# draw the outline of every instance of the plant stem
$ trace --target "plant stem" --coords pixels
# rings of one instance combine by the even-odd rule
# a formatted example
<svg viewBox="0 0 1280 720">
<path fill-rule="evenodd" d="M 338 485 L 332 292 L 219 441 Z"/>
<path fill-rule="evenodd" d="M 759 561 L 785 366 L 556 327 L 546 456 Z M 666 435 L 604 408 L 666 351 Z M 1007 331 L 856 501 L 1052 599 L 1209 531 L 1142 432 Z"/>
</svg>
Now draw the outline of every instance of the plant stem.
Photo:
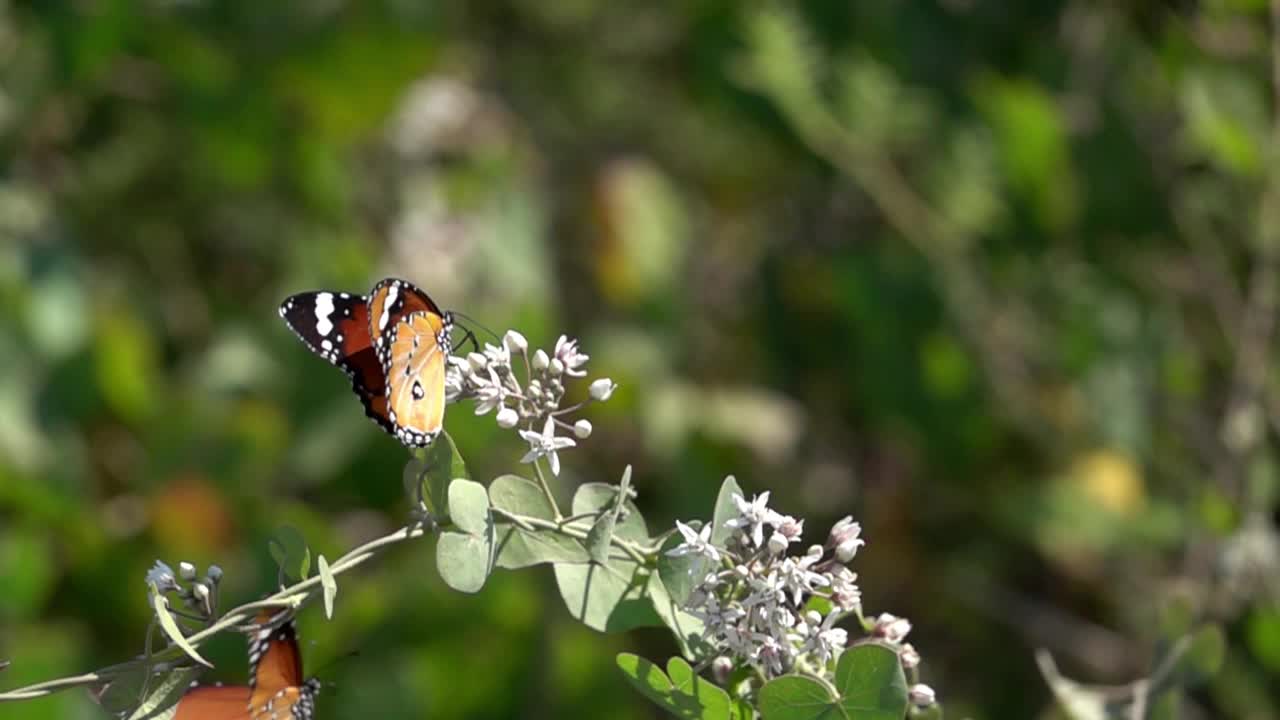
<svg viewBox="0 0 1280 720">
<path fill-rule="evenodd" d="M 148 656 L 114 665 L 89 673 L 46 681 L 0 693 L 0 703 L 32 699 L 70 688 L 100 686 L 120 675 L 157 666 L 183 656 L 182 650 L 174 645 Z M 252 620 L 259 610 L 268 608 L 301 607 L 320 586 L 320 577 L 316 575 L 260 600 L 241 605 L 227 612 L 206 628 L 186 638 L 194 648 L 219 633 L 236 628 Z M 427 534 L 431 529 L 416 523 L 361 545 L 348 552 L 331 565 L 331 573 L 336 576 L 357 567 L 389 547 Z"/>
<path fill-rule="evenodd" d="M 500 508 L 494 507 L 491 512 L 506 518 L 515 524 L 525 529 L 538 530 L 543 530 L 581 540 L 585 540 L 591 527 L 568 522 L 564 520 L 554 521 L 512 513 Z M 654 550 L 633 543 L 614 536 L 611 540 L 611 544 L 620 549 L 636 562 L 643 565 L 647 563 Z"/>
<path fill-rule="evenodd" d="M 540 488 L 545 498 L 551 507 L 558 522 L 563 522 L 563 515 L 545 477 L 541 467 L 541 460 L 535 458 L 533 464 Z"/>
</svg>

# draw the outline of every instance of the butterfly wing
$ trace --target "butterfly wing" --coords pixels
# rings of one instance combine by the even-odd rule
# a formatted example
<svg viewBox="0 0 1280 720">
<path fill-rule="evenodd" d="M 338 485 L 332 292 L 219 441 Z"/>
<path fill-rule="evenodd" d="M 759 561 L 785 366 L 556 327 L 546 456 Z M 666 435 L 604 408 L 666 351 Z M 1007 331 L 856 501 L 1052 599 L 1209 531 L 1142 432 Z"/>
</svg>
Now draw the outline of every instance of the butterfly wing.
<svg viewBox="0 0 1280 720">
<path fill-rule="evenodd" d="M 445 406 L 444 385 L 446 362 L 451 351 L 449 336 L 451 324 L 446 316 L 427 311 L 410 314 L 394 326 L 389 337 L 383 365 L 387 383 L 387 396 L 389 416 L 395 428 L 395 434 L 403 443 L 411 447 L 425 446 L 431 442 L 441 430 Z"/>
<path fill-rule="evenodd" d="M 279 313 L 286 323 L 311 351 L 342 369 L 348 376 L 369 417 L 387 432 L 394 432 L 387 411 L 384 374 L 369 331 L 369 304 L 366 296 L 321 291 L 297 294 L 289 297 L 280 306 Z"/>
<path fill-rule="evenodd" d="M 389 331 L 393 330 L 404 318 L 413 313 L 426 312 L 441 317 L 447 316 L 426 293 L 408 281 L 394 278 L 387 278 L 376 284 L 368 297 L 369 331 L 376 348 L 381 349 L 387 341 Z"/>
<path fill-rule="evenodd" d="M 310 720 L 314 712 L 314 700 L 320 685 L 314 680 L 304 681 L 302 677 L 302 662 L 297 640 L 296 626 L 291 618 L 275 627 L 269 611 L 265 611 L 258 617 L 259 628 L 250 640 L 250 694 L 247 700 L 251 720 Z"/>
<path fill-rule="evenodd" d="M 246 686 L 203 686 L 193 688 L 181 697 L 172 720 L 251 720 L 249 709 L 250 688 Z"/>
</svg>

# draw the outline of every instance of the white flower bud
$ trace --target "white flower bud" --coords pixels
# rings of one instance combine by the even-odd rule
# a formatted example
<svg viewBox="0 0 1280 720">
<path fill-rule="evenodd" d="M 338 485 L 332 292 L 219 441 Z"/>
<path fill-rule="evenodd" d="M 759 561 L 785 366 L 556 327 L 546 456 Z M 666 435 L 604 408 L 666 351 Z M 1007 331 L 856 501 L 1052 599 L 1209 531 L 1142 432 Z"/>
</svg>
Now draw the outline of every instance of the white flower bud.
<svg viewBox="0 0 1280 720">
<path fill-rule="evenodd" d="M 487 359 L 483 354 L 476 352 L 472 352 L 466 357 L 471 368 L 475 372 L 479 372 L 485 369 L 488 363 Z"/>
<path fill-rule="evenodd" d="M 820 625 L 822 620 L 821 614 L 816 611 L 811 610 L 805 613 L 805 618 L 806 622 L 811 625 Z"/>
<path fill-rule="evenodd" d="M 904 643 L 901 647 L 899 654 L 900 661 L 904 669 L 909 670 L 918 666 L 921 660 L 921 658 L 919 654 L 910 643 Z"/>
<path fill-rule="evenodd" d="M 909 691 L 909 699 L 911 703 L 917 707 L 923 708 L 931 706 L 936 703 L 936 695 L 933 689 L 927 685 L 919 683 L 912 686 Z"/>
<path fill-rule="evenodd" d="M 593 431 L 593 427 L 589 420 L 585 419 L 581 419 L 574 423 L 573 429 L 575 436 L 580 439 L 585 439 L 589 437 Z"/>
<path fill-rule="evenodd" d="M 597 401 L 604 401 L 608 400 L 617 386 L 608 378 L 601 378 L 592 382 L 589 388 L 590 396 Z"/>
<path fill-rule="evenodd" d="M 534 354 L 531 362 L 534 370 L 539 372 L 544 371 L 550 366 L 550 358 L 544 350 L 538 349 Z"/>
<path fill-rule="evenodd" d="M 853 538 L 837 546 L 835 551 L 837 559 L 843 563 L 847 563 L 853 559 L 859 547 L 865 544 L 865 541 L 858 538 Z"/>
<path fill-rule="evenodd" d="M 522 353 L 526 351 L 528 346 L 526 338 L 520 333 L 514 330 L 508 330 L 504 336 L 504 345 L 512 352 L 517 352 Z"/>
<path fill-rule="evenodd" d="M 711 668 L 713 676 L 718 684 L 723 685 L 727 682 L 734 669 L 734 665 L 731 658 L 724 656 L 718 656 L 713 660 Z"/>
<path fill-rule="evenodd" d="M 192 591 L 195 597 L 203 601 L 207 602 L 210 594 L 209 588 L 203 583 L 195 583 L 192 587 Z"/>
<path fill-rule="evenodd" d="M 194 565 L 184 561 L 179 563 L 179 575 L 183 580 L 190 581 L 195 579 L 196 575 L 196 569 Z"/>
<path fill-rule="evenodd" d="M 789 542 L 783 534 L 779 532 L 774 532 L 769 538 L 767 546 L 771 554 L 776 555 L 780 555 L 787 549 Z"/>
<path fill-rule="evenodd" d="M 552 374 L 556 376 L 562 375 L 565 369 L 564 363 L 558 358 L 552 358 L 549 366 Z"/>
<path fill-rule="evenodd" d="M 207 572 L 207 577 L 210 582 L 216 584 L 220 582 L 223 576 L 223 570 L 217 565 L 210 565 Z"/>
<path fill-rule="evenodd" d="M 508 407 L 503 407 L 496 415 L 497 424 L 504 429 L 510 429 L 516 426 L 519 420 L 519 415 L 515 409 Z"/>
</svg>

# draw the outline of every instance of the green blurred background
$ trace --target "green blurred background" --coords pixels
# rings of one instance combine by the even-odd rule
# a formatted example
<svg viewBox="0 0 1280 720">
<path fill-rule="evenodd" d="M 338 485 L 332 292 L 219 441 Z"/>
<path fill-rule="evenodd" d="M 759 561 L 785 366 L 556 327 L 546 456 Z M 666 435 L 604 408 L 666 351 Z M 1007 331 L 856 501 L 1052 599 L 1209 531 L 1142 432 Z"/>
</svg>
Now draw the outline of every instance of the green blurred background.
<svg viewBox="0 0 1280 720">
<path fill-rule="evenodd" d="M 1262 0 L 813 2 L 505 0 L 495 2 L 86 0 L 0 3 L 0 648 L 2 688 L 117 662 L 139 652 L 149 616 L 142 577 L 154 559 L 222 565 L 228 602 L 253 600 L 276 581 L 266 542 L 278 525 L 294 525 L 328 558 L 403 521 L 402 448 L 364 418 L 343 377 L 304 349 L 275 316 L 281 297 L 308 288 L 361 291 L 386 274 L 408 278 L 498 331 L 514 326 L 542 346 L 564 331 L 582 338 L 594 372 L 621 383 L 613 401 L 592 411 L 596 435 L 565 457 L 562 492 L 585 480 L 615 480 L 629 462 L 652 530 L 708 514 L 721 477 L 732 472 L 749 491 L 773 490 L 774 507 L 805 518 L 813 542 L 843 513 L 862 520 L 869 543 L 857 560 L 867 608 L 911 617 L 925 675 L 956 717 L 1029 718 L 1053 713 L 1031 651 L 1044 646 L 1072 678 L 1118 684 L 1146 674 L 1169 642 L 1200 621 L 1223 622 L 1230 646 L 1224 671 L 1185 700 L 1183 717 L 1280 717 L 1280 549 L 1275 520 L 1280 384 L 1272 327 L 1277 299 L 1274 110 L 1268 9 Z M 342 582 L 333 622 L 313 607 L 301 618 L 307 668 L 333 684 L 321 697 L 320 718 L 656 718 L 612 666 L 621 649 L 662 659 L 675 648 L 660 630 L 604 637 L 571 622 L 546 569 L 499 574 L 474 598 L 443 587 L 427 543 L 402 547 Z M 478 479 L 513 469 L 522 450 L 512 435 L 458 407 L 446 422 Z M 100 718 L 82 692 L 0 708 L 5 719 Z M 243 640 L 227 635 L 209 648 L 225 681 L 244 677 Z"/>
</svg>

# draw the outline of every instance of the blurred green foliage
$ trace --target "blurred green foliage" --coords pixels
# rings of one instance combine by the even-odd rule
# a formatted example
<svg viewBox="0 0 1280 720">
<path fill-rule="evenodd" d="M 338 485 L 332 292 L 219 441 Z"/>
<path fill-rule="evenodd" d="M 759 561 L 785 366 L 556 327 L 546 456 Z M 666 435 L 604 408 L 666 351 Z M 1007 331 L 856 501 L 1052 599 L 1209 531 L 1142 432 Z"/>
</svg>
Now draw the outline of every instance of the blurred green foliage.
<svg viewBox="0 0 1280 720">
<path fill-rule="evenodd" d="M 140 651 L 149 615 L 142 576 L 155 558 L 223 566 L 227 602 L 253 599 L 277 581 L 267 541 L 286 524 L 328 558 L 405 520 L 402 448 L 364 419 L 343 378 L 300 346 L 275 316 L 286 294 L 319 286 L 358 292 L 386 274 L 409 278 L 497 331 L 516 326 L 539 345 L 573 333 L 620 390 L 593 414 L 593 438 L 567 455 L 560 495 L 634 465 L 641 507 L 652 524 L 705 515 L 725 473 L 807 521 L 812 540 L 846 512 L 863 521 L 869 543 L 857 562 L 868 609 L 910 616 L 925 675 L 954 716 L 1026 718 L 1054 711 L 1031 650 L 1047 647 L 1068 678 L 1116 684 L 1150 673 L 1169 645 L 1204 620 L 1226 627 L 1225 669 L 1180 703 L 1185 717 L 1280 716 L 1280 577 L 1276 514 L 1280 373 L 1273 357 L 1279 198 L 1269 17 L 1264 2 L 1003 3 L 963 0 L 917 3 L 531 2 L 97 0 L 0 4 L 0 554 L 0 680 L 5 688 L 124 660 Z M 404 547 L 342 582 L 331 623 L 314 607 L 301 618 L 307 667 L 332 684 L 319 699 L 321 718 L 654 717 L 612 662 L 623 649 L 657 660 L 675 651 L 662 631 L 601 636 L 568 618 L 546 568 L 496 573 L 478 596 L 455 594 L 438 579 L 429 547 Z M 454 409 L 446 421 L 476 480 L 513 469 L 522 449 L 488 419 Z M 100 717 L 85 694 L 70 693 L 2 710 L 20 720 Z M 230 636 L 203 649 L 226 681 L 243 677 L 243 641 Z"/>
</svg>

